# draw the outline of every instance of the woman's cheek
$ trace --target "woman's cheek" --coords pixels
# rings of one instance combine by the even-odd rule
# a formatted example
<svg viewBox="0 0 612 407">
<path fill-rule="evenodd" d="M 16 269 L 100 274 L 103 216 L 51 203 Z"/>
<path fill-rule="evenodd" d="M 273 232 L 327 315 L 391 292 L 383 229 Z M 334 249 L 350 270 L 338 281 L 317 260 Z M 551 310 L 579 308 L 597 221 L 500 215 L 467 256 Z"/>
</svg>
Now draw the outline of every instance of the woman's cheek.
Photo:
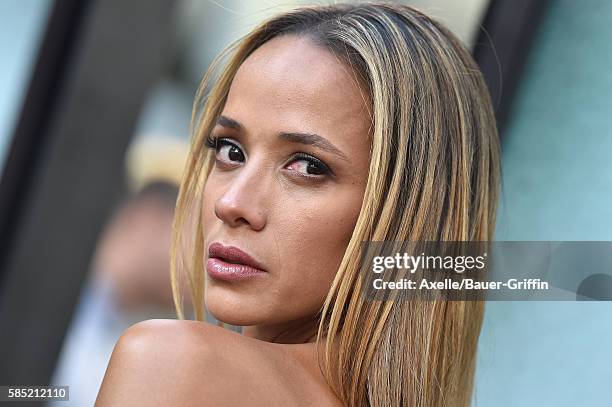
<svg viewBox="0 0 612 407">
<path fill-rule="evenodd" d="M 220 197 L 223 192 L 217 176 L 211 174 L 203 188 L 202 195 L 202 219 L 205 234 L 207 231 L 206 227 L 212 225 L 217 219 L 215 212 L 215 202 Z"/>
<path fill-rule="evenodd" d="M 329 284 L 333 279 L 344 254 L 354 228 L 356 217 L 352 214 L 340 215 L 333 206 L 329 205 L 325 209 L 317 211 L 313 216 L 306 215 L 301 218 L 306 222 L 299 222 L 286 230 L 290 230 L 285 241 L 287 245 L 283 250 L 286 254 L 285 259 L 291 258 L 295 260 L 292 269 L 300 271 L 298 275 L 302 278 L 309 276 L 316 280 L 312 285 L 319 285 L 316 283 Z"/>
</svg>

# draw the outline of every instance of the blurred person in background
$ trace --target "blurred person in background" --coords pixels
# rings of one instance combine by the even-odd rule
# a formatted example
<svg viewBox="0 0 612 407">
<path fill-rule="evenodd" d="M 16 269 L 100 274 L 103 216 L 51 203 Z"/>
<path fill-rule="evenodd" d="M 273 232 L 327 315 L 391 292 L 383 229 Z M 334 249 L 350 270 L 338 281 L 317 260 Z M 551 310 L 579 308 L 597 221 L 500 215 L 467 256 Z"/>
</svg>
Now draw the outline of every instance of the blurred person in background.
<svg viewBox="0 0 612 407">
<path fill-rule="evenodd" d="M 118 207 L 101 234 L 91 264 L 91 274 L 85 286 L 55 371 L 53 382 L 70 386 L 70 401 L 64 405 L 83 406 L 93 405 L 115 343 L 123 331 L 136 322 L 151 318 L 174 318 L 175 314 L 170 282 L 169 251 L 175 203 L 187 146 L 178 139 L 148 137 L 135 142 L 128 152 L 126 160 L 128 195 Z"/>
</svg>

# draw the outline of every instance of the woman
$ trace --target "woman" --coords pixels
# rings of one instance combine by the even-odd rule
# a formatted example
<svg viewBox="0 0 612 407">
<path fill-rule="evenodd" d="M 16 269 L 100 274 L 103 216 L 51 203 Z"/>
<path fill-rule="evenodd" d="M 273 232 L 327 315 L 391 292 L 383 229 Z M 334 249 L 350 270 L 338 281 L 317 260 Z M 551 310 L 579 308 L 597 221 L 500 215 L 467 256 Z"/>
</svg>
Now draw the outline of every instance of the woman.
<svg viewBox="0 0 612 407">
<path fill-rule="evenodd" d="M 361 294 L 365 288 L 359 264 L 363 241 L 490 241 L 494 230 L 499 178 L 499 146 L 492 108 L 481 74 L 469 54 L 446 28 L 410 7 L 392 4 L 361 4 L 301 8 L 265 21 L 237 44 L 223 72 L 206 94 L 214 66 L 205 77 L 196 98 L 191 155 L 178 200 L 173 253 L 173 290 L 180 320 L 183 316 L 180 276 L 188 276 L 196 319 L 204 320 L 204 308 L 222 322 L 245 327 L 242 335 L 201 322 L 152 320 L 133 326 L 118 341 L 96 405 L 235 405 L 468 406 L 472 393 L 477 341 L 483 314 L 482 301 L 365 301 Z"/>
</svg>

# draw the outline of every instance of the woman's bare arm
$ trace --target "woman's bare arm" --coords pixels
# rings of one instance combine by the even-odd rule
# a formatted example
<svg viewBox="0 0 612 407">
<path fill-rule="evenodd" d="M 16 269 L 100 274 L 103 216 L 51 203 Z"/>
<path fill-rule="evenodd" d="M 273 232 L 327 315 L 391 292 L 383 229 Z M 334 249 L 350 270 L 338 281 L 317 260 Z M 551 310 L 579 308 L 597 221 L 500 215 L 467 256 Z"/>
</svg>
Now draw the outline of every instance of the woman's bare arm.
<svg viewBox="0 0 612 407">
<path fill-rule="evenodd" d="M 164 320 L 150 320 L 132 326 L 120 338 L 115 347 L 96 401 L 95 407 L 138 406 L 196 405 L 195 392 L 190 389 L 196 379 L 195 372 L 191 369 L 196 359 L 209 365 L 203 371 L 214 368 L 214 359 L 205 354 L 207 348 L 203 347 L 198 352 L 186 326 L 178 321 Z M 200 388 L 205 392 L 207 384 L 202 382 Z M 208 385 L 213 384 L 208 380 Z"/>
<path fill-rule="evenodd" d="M 251 406 L 312 405 L 326 395 L 319 392 L 320 385 L 311 380 L 303 368 L 276 345 L 254 340 L 209 324 L 195 321 L 151 320 L 134 325 L 124 333 L 115 347 L 94 407 L 141 406 L 231 406 L 247 404 Z"/>
</svg>

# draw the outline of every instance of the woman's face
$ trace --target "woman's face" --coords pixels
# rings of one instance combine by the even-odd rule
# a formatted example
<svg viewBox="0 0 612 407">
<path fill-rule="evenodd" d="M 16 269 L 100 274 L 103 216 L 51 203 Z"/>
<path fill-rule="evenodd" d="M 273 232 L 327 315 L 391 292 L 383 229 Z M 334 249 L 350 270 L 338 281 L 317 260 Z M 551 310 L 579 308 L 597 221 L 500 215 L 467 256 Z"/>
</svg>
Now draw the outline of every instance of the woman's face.
<svg viewBox="0 0 612 407">
<path fill-rule="evenodd" d="M 256 50 L 237 71 L 221 116 L 210 136 L 216 140 L 216 161 L 204 188 L 202 212 L 206 262 L 206 304 L 210 313 L 220 320 L 234 325 L 267 327 L 280 332 L 314 316 L 323 304 L 353 231 L 361 206 L 369 167 L 370 123 L 366 97 L 356 84 L 350 71 L 330 53 L 307 39 L 291 35 L 274 38 Z M 252 257 L 264 272 L 238 266 L 238 270 L 227 263 L 241 262 L 241 258 L 223 259 L 227 252 L 209 252 L 212 243 L 236 247 Z"/>
</svg>

